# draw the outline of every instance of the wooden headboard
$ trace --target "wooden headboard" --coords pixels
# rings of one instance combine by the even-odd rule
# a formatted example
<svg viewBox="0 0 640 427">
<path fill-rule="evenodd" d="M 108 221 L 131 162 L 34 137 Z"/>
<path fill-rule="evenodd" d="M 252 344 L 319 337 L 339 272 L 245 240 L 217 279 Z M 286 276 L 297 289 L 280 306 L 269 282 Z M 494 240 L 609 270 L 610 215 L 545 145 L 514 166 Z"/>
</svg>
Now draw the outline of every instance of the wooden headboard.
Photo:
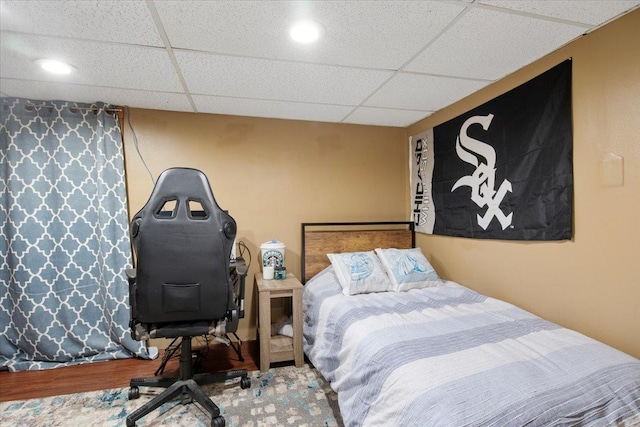
<svg viewBox="0 0 640 427">
<path fill-rule="evenodd" d="M 330 264 L 327 254 L 332 253 L 367 251 L 377 248 L 415 248 L 415 235 L 413 221 L 401 222 L 360 222 L 338 223 L 302 223 L 302 236 L 301 275 L 303 284 Z"/>
</svg>

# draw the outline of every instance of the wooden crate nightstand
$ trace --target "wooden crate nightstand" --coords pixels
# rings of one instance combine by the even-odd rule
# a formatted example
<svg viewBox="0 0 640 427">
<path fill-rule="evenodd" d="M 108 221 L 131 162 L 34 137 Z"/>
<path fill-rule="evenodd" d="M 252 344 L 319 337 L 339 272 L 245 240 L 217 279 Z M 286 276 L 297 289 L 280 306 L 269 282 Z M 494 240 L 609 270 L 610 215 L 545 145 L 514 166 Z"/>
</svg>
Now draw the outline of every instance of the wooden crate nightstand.
<svg viewBox="0 0 640 427">
<path fill-rule="evenodd" d="M 300 367 L 304 364 L 302 338 L 302 293 L 303 287 L 299 280 L 289 273 L 285 280 L 264 280 L 261 273 L 255 273 L 255 285 L 258 292 L 258 330 L 260 345 L 260 371 L 265 372 L 270 368 L 270 363 L 293 360 L 296 367 Z M 285 298 L 292 297 L 292 316 L 293 338 L 281 335 L 271 336 L 271 298 Z"/>
</svg>

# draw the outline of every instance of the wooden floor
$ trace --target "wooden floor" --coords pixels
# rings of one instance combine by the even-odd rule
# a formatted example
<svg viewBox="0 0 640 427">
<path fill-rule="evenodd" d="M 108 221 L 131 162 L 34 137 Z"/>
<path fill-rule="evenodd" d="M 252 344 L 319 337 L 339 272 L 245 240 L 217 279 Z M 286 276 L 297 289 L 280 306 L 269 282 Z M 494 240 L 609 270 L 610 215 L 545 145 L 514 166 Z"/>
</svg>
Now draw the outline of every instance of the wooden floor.
<svg viewBox="0 0 640 427">
<path fill-rule="evenodd" d="M 164 351 L 160 350 L 160 357 L 154 360 L 146 360 L 137 358 L 107 361 L 38 371 L 0 372 L 0 402 L 45 397 L 113 388 L 128 387 L 130 379 L 136 377 L 151 377 L 159 366 Z M 243 342 L 242 352 L 245 362 L 241 362 L 231 348 L 221 344 L 211 344 L 206 358 L 203 362 L 203 372 L 217 372 L 238 369 L 257 370 L 259 365 L 259 346 L 256 341 Z M 177 376 L 178 370 L 178 360 L 174 358 L 168 362 L 163 375 L 168 376 Z"/>
</svg>

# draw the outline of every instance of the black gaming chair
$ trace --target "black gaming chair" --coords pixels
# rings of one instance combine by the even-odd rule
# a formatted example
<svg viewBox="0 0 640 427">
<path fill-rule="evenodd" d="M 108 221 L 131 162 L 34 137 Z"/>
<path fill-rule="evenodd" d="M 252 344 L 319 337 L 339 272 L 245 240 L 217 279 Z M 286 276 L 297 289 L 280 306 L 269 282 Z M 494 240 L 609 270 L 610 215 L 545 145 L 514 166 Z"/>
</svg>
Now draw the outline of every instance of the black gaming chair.
<svg viewBox="0 0 640 427">
<path fill-rule="evenodd" d="M 133 378 L 130 383 L 129 399 L 139 398 L 139 386 L 166 387 L 162 393 L 127 417 L 126 426 L 134 426 L 136 421 L 176 396 L 187 394 L 210 413 L 212 427 L 224 427 L 225 423 L 219 409 L 203 391 L 199 385 L 241 377 L 240 384 L 243 389 L 251 386 L 246 370 L 209 374 L 193 374 L 192 336 L 213 335 L 233 345 L 227 334 L 232 333 L 238 344 L 234 349 L 241 359 L 240 347 L 241 343 L 236 334 L 239 318 L 244 317 L 243 306 L 245 280 L 247 269 L 242 259 L 229 260 L 236 233 L 236 222 L 217 205 L 206 177 L 201 171 L 185 168 L 171 168 L 160 175 L 147 203 L 134 217 L 131 224 L 131 233 L 137 258 L 137 269 L 127 271 L 130 286 L 131 328 L 135 339 L 168 338 L 181 339 L 179 378 L 166 378 L 157 376 L 164 368 L 168 355 L 154 378 Z"/>
</svg>

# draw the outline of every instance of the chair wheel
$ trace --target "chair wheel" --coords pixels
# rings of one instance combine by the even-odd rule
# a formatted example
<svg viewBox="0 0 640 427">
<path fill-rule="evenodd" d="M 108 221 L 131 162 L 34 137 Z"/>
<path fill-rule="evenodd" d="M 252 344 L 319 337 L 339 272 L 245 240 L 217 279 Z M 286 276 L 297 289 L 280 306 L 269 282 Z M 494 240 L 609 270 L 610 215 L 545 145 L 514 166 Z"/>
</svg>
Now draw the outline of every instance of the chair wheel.
<svg viewBox="0 0 640 427">
<path fill-rule="evenodd" d="M 251 387 L 251 379 L 247 377 L 242 377 L 241 379 L 240 386 L 241 384 L 241 389 L 247 389 Z"/>
<path fill-rule="evenodd" d="M 219 416 L 212 418 L 211 425 L 211 427 L 225 427 L 226 423 L 224 418 L 222 416 Z"/>
<path fill-rule="evenodd" d="M 139 398 L 140 396 L 140 394 L 139 387 L 135 386 L 131 386 L 128 393 L 128 398 L 129 400 L 133 400 Z"/>
</svg>

